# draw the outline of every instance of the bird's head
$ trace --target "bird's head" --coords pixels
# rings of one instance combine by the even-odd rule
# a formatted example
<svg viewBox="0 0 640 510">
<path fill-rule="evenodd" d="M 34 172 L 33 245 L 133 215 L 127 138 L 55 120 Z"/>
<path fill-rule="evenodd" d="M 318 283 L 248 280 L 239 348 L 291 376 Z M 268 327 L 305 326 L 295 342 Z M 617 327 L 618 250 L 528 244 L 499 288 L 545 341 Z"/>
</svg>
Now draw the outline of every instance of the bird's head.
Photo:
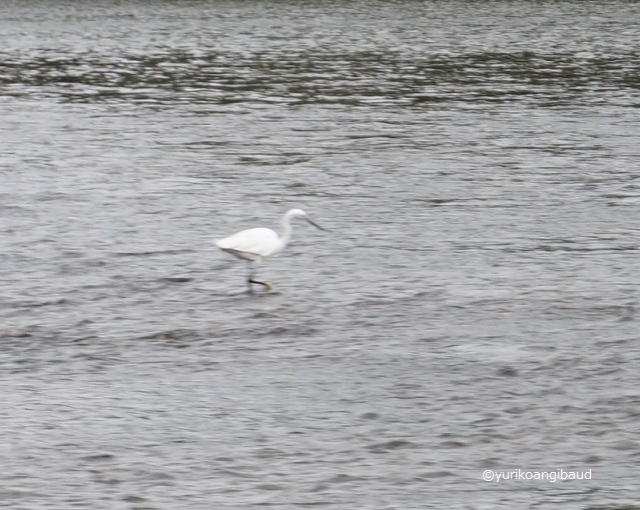
<svg viewBox="0 0 640 510">
<path fill-rule="evenodd" d="M 288 211 L 286 215 L 290 218 L 302 218 L 304 219 L 312 225 L 321 230 L 325 230 L 316 223 L 310 219 L 305 211 L 300 209 L 293 209 L 289 211 Z"/>
<path fill-rule="evenodd" d="M 306 212 L 304 210 L 300 209 L 291 209 L 287 214 L 289 217 L 294 218 L 300 217 L 301 218 L 307 218 L 308 216 Z"/>
</svg>

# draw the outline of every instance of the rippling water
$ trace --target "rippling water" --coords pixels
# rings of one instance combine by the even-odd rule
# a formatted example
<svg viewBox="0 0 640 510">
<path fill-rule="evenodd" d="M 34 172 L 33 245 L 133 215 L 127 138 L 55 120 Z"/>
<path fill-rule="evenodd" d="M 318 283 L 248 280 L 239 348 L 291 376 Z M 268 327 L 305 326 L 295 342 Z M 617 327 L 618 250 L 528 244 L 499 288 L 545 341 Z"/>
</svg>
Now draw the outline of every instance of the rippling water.
<svg viewBox="0 0 640 510">
<path fill-rule="evenodd" d="M 3 391 L 0 413 L 0 506 L 15 509 L 242 509 L 256 507 L 362 509 L 515 508 L 637 509 L 638 505 L 640 382 L 638 335 L 640 103 L 639 3 L 630 1 L 357 2 L 42 2 L 8 2 L 0 6 L 0 375 Z M 272 226 L 289 207 L 304 207 L 329 233 L 295 224 L 293 245 L 261 267 L 260 275 L 278 285 L 276 294 L 245 293 L 244 265 L 215 250 L 211 241 L 251 226 Z M 591 471 L 591 480 L 484 482 L 486 470 Z"/>
</svg>

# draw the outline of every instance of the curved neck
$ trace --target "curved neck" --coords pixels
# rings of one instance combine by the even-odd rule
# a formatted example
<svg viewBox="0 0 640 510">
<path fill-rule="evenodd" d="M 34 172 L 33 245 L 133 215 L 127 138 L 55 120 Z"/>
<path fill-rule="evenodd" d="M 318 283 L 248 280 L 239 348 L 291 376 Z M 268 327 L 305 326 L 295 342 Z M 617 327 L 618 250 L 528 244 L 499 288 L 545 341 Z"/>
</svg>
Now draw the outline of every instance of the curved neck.
<svg viewBox="0 0 640 510">
<path fill-rule="evenodd" d="M 280 240 L 283 247 L 288 244 L 290 240 L 292 232 L 291 221 L 291 216 L 287 213 L 282 217 L 281 224 L 281 231 Z"/>
</svg>

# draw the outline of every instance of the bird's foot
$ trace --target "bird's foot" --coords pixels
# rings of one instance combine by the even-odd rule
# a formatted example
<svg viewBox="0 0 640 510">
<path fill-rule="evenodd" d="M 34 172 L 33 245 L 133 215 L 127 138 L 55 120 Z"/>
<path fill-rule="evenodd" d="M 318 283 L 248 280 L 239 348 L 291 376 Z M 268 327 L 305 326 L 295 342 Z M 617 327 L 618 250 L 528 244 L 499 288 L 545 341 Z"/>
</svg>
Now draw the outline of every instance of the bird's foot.
<svg viewBox="0 0 640 510">
<path fill-rule="evenodd" d="M 256 284 L 263 285 L 267 290 L 269 292 L 273 291 L 275 288 L 271 283 L 267 282 L 260 281 L 254 280 L 249 280 L 249 288 L 251 292 L 252 290 L 251 284 Z"/>
<path fill-rule="evenodd" d="M 266 287 L 268 292 L 272 292 L 275 291 L 275 286 L 269 282 L 263 282 L 264 286 Z"/>
</svg>

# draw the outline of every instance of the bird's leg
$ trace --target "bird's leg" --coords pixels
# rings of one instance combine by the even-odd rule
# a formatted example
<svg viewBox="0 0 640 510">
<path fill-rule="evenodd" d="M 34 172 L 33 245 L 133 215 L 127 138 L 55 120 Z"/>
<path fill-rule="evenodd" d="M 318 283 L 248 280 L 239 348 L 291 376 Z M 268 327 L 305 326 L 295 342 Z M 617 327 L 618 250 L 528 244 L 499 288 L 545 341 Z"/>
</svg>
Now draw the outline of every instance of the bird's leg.
<svg viewBox="0 0 640 510">
<path fill-rule="evenodd" d="M 254 282 L 254 276 L 255 270 L 253 266 L 253 265 L 252 261 L 248 262 L 248 271 L 247 280 L 248 288 L 249 292 L 253 292 L 252 282 L 253 284 Z"/>
<path fill-rule="evenodd" d="M 253 292 L 252 284 L 259 284 L 265 286 L 269 290 L 273 290 L 273 285 L 268 282 L 259 281 L 255 279 L 256 266 L 258 262 L 253 262 L 249 262 L 248 267 L 249 271 L 247 281 L 250 292 Z"/>
<path fill-rule="evenodd" d="M 251 264 L 249 263 L 248 267 L 248 271 L 247 280 L 248 288 L 249 292 L 253 292 L 252 282 L 253 278 Z"/>
</svg>

